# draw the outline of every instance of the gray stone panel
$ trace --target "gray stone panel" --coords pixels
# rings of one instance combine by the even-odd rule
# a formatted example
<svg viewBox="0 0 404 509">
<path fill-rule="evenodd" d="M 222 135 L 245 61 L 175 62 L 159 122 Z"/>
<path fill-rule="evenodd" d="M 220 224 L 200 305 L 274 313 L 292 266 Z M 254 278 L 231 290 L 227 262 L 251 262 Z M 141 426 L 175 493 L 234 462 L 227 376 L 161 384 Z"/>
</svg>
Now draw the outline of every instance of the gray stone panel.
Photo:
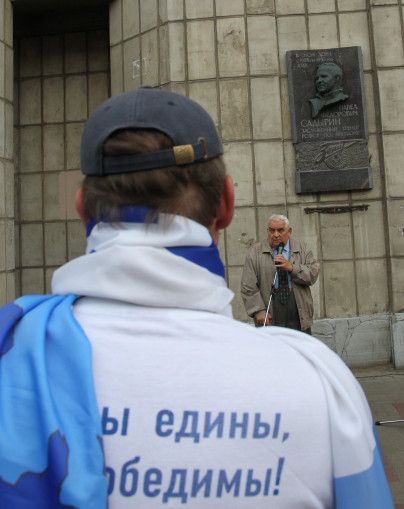
<svg viewBox="0 0 404 509">
<path fill-rule="evenodd" d="M 372 187 L 371 167 L 364 168 L 358 168 L 329 171 L 311 171 L 307 172 L 303 171 L 296 173 L 296 193 L 319 192 L 324 192 L 336 190 L 342 190 L 367 189 Z"/>
<path fill-rule="evenodd" d="M 340 356 L 349 367 L 359 367 L 388 364 L 391 360 L 392 356 L 390 336 L 391 317 L 387 314 L 381 314 L 379 315 L 374 315 L 344 318 L 327 319 L 315 321 L 312 330 L 313 336 L 319 339 Z"/>
</svg>

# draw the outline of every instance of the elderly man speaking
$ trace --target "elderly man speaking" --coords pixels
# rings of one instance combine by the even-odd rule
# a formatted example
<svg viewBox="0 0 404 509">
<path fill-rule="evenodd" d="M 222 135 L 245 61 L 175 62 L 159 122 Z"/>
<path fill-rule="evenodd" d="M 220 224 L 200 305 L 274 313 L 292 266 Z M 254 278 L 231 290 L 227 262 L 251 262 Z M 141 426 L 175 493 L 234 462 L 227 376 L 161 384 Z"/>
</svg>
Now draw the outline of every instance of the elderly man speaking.
<svg viewBox="0 0 404 509">
<path fill-rule="evenodd" d="M 311 327 L 313 319 L 313 302 L 310 289 L 317 279 L 319 266 L 313 255 L 312 251 L 302 242 L 291 237 L 292 230 L 288 218 L 283 215 L 272 215 L 269 220 L 267 231 L 267 239 L 257 244 L 250 249 L 246 258 L 242 275 L 241 292 L 247 314 L 253 318 L 256 326 L 261 326 L 270 324 L 300 330 L 311 335 Z M 266 312 L 271 294 L 273 292 L 270 313 Z"/>
</svg>

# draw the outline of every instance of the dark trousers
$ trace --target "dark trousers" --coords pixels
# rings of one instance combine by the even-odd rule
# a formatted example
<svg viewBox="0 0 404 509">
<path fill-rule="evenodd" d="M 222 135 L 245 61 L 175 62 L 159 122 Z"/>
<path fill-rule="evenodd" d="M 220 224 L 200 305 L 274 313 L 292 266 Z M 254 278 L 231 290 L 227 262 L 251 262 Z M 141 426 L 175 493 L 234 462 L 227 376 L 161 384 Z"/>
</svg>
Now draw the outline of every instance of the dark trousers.
<svg viewBox="0 0 404 509">
<path fill-rule="evenodd" d="M 297 307 L 295 297 L 293 291 L 290 291 L 289 296 L 289 300 L 287 304 L 283 304 L 279 301 L 278 294 L 274 292 L 273 299 L 273 310 L 272 325 L 289 328 L 301 331 L 301 326 Z M 311 336 L 311 329 L 308 329 L 303 331 Z"/>
</svg>

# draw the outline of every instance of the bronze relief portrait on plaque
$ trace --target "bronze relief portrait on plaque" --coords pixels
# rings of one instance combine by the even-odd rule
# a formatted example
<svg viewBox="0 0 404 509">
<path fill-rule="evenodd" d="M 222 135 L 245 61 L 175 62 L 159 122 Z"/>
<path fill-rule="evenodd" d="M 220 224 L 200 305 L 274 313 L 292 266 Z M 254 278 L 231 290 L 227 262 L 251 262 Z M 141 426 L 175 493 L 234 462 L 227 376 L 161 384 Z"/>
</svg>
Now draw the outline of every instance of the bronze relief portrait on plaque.
<svg viewBox="0 0 404 509">
<path fill-rule="evenodd" d="M 336 64 L 332 62 L 326 62 L 321 64 L 317 68 L 315 78 L 316 94 L 315 98 L 309 99 L 311 106 L 311 114 L 312 118 L 316 118 L 320 111 L 329 105 L 348 99 L 350 97 L 344 93 L 342 86 L 342 69 Z"/>
</svg>

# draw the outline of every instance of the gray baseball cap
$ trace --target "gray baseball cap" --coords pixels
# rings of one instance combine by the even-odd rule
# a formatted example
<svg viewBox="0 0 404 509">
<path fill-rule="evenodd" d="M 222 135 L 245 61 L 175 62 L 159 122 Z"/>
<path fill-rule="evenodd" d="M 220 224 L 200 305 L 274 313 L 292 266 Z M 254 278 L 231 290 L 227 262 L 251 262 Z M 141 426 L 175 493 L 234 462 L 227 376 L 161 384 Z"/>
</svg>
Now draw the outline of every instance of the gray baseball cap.
<svg viewBox="0 0 404 509">
<path fill-rule="evenodd" d="M 103 175 L 125 173 L 161 168 L 173 165 L 184 165 L 213 158 L 223 154 L 223 148 L 216 128 L 212 119 L 202 107 L 191 99 L 176 93 L 145 86 L 136 90 L 113 96 L 95 109 L 88 119 L 83 130 L 81 148 L 81 168 L 84 175 Z M 140 154 L 106 157 L 103 153 L 103 144 L 115 132 L 124 129 L 155 129 L 167 135 L 175 146 L 171 149 Z"/>
</svg>

